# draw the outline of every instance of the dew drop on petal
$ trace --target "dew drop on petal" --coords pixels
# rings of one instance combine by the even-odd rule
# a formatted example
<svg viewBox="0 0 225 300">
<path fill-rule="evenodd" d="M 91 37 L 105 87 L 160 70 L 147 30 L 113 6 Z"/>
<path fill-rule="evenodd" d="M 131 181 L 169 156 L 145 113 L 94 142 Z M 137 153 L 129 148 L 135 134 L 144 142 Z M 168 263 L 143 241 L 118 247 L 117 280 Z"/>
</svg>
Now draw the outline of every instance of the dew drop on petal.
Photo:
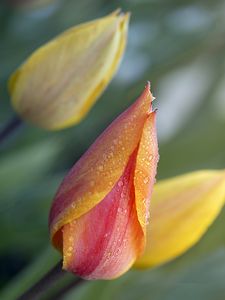
<svg viewBox="0 0 225 300">
<path fill-rule="evenodd" d="M 120 206 L 118 209 L 119 214 L 120 213 L 122 213 L 122 208 Z"/>
<path fill-rule="evenodd" d="M 149 181 L 148 177 L 145 177 L 144 180 L 144 184 L 147 184 Z"/>
<path fill-rule="evenodd" d="M 94 180 L 93 179 L 90 183 L 90 187 L 91 185 L 93 187 L 95 184 Z"/>
<path fill-rule="evenodd" d="M 101 165 L 99 165 L 98 168 L 99 171 L 103 171 L 103 166 Z"/>
<path fill-rule="evenodd" d="M 123 182 L 121 181 L 119 181 L 118 184 L 119 187 L 122 187 L 123 186 Z"/>
</svg>

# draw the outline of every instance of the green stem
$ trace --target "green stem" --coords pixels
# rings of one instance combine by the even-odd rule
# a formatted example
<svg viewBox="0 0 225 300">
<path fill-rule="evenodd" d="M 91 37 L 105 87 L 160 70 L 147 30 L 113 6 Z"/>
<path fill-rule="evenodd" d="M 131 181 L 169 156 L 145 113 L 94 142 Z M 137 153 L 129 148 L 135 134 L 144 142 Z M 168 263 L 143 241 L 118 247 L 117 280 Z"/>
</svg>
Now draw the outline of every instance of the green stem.
<svg viewBox="0 0 225 300">
<path fill-rule="evenodd" d="M 0 132 L 0 145 L 3 142 L 13 133 L 19 128 L 20 128 L 23 123 L 21 119 L 20 119 L 16 116 L 17 117 L 13 117 L 3 128 Z"/>
<path fill-rule="evenodd" d="M 19 300 L 32 300 L 36 299 L 50 286 L 56 281 L 60 279 L 65 273 L 62 269 L 62 264 L 61 260 L 58 264 L 45 275 L 36 283 L 28 290 L 18 298 L 16 299 Z"/>
<path fill-rule="evenodd" d="M 31 287 L 38 282 L 59 262 L 60 258 L 59 254 L 50 247 L 47 247 L 39 256 L 36 260 L 29 265 L 16 276 L 1 290 L 0 295 L 0 299 L 9 300 L 13 300 L 17 299 L 27 291 Z"/>
<path fill-rule="evenodd" d="M 71 282 L 70 282 L 65 285 L 59 290 L 51 297 L 48 299 L 53 300 L 60 300 L 64 298 L 62 297 L 73 289 L 77 287 L 78 287 L 86 281 L 81 278 L 76 278 L 76 279 Z"/>
<path fill-rule="evenodd" d="M 55 289 L 54 284 L 59 282 L 66 273 L 66 272 L 62 270 L 62 261 L 58 263 L 46 274 L 37 282 L 30 288 L 26 291 L 19 297 L 18 296 L 17 300 L 34 300 L 38 299 L 49 291 L 49 288 L 51 291 L 51 288 Z M 86 282 L 84 280 L 80 278 L 76 278 L 75 280 L 69 282 L 60 289 L 56 289 L 56 292 L 53 293 L 53 297 L 50 296 L 50 299 L 58 300 L 62 298 L 64 294 L 65 294 L 73 288 L 78 286 L 84 282 Z"/>
</svg>

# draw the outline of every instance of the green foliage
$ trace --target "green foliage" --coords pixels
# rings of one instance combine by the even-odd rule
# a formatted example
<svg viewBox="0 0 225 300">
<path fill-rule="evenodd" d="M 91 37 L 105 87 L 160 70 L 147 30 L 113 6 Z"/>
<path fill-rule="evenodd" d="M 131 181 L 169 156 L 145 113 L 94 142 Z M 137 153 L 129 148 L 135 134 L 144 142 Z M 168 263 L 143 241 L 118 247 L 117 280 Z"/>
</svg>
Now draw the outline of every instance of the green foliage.
<svg viewBox="0 0 225 300">
<path fill-rule="evenodd" d="M 30 8 L 0 5 L 0 34 L 1 38 L 0 57 L 1 70 L 0 79 L 0 96 L 1 100 L 0 118 L 2 127 L 14 113 L 10 105 L 6 82 L 10 74 L 36 48 L 68 27 L 103 15 L 119 7 L 132 13 L 128 47 L 121 68 L 110 86 L 82 123 L 75 127 L 63 131 L 50 133 L 27 124 L 0 147 L 0 233 L 1 237 L 0 250 L 0 262 L 3 267 L 6 258 L 7 264 L 0 273 L 1 286 L 5 285 L 0 298 L 6 300 L 15 300 L 17 296 L 33 284 L 54 265 L 58 258 L 54 250 L 42 251 L 49 246 L 48 227 L 48 212 L 52 198 L 64 174 L 88 147 L 111 120 L 128 106 L 139 95 L 147 79 L 151 81 L 153 92 L 158 99 L 154 106 L 158 107 L 158 126 L 160 137 L 160 160 L 158 178 L 164 178 L 187 171 L 205 168 L 225 168 L 225 141 L 224 137 L 225 119 L 225 84 L 224 0 L 204 1 L 199 0 L 183 1 L 124 0 L 119 1 L 89 0 L 64 0 L 50 1 L 42 6 Z M 224 281 L 225 269 L 225 211 L 201 241 L 185 255 L 170 263 L 157 269 L 146 271 L 132 271 L 117 280 L 108 282 L 89 282 L 65 294 L 63 300 L 82 299 L 124 299 L 134 300 L 139 299 L 167 300 L 186 299 L 207 300 L 224 299 L 225 295 Z M 45 300 L 52 298 L 46 295 Z M 10 268 L 19 265 L 16 269 Z"/>
</svg>

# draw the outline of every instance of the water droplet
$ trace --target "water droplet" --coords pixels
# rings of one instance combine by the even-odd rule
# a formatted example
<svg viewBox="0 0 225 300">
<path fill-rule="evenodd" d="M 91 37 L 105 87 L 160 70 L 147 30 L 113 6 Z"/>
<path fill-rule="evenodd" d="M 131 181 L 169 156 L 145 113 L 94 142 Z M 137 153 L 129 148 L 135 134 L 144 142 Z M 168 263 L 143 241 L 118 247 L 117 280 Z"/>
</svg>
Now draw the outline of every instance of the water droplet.
<svg viewBox="0 0 225 300">
<path fill-rule="evenodd" d="M 73 237 L 71 235 L 69 238 L 70 243 L 71 242 L 73 242 Z"/>
<path fill-rule="evenodd" d="M 145 177 L 144 180 L 144 184 L 147 184 L 149 181 L 148 177 Z"/>
<path fill-rule="evenodd" d="M 70 246 L 69 248 L 68 248 L 69 253 L 70 252 L 74 249 Z"/>
<path fill-rule="evenodd" d="M 112 153 L 114 152 L 110 152 L 109 155 L 109 159 L 111 156 L 112 158 L 114 154 Z"/>
<path fill-rule="evenodd" d="M 103 169 L 104 169 L 102 165 L 99 165 L 98 168 L 99 171 L 103 171 Z"/>
<path fill-rule="evenodd" d="M 120 249 L 118 248 L 115 253 L 115 254 L 117 257 L 120 253 Z"/>
<path fill-rule="evenodd" d="M 93 186 L 95 185 L 95 181 L 93 179 L 90 183 L 90 186 L 94 187 Z"/>
<path fill-rule="evenodd" d="M 121 181 L 119 181 L 118 184 L 119 187 L 122 187 L 123 186 L 123 182 Z"/>
<path fill-rule="evenodd" d="M 77 205 L 73 202 L 71 205 L 72 208 L 75 208 L 76 206 Z"/>
<path fill-rule="evenodd" d="M 150 162 L 153 158 L 153 156 L 151 154 L 149 157 Z"/>
<path fill-rule="evenodd" d="M 107 259 L 109 259 L 111 257 L 112 253 L 110 252 L 108 252 L 107 255 Z"/>
<path fill-rule="evenodd" d="M 121 207 L 119 207 L 118 210 L 119 213 L 123 213 L 121 212 L 123 211 Z"/>
</svg>

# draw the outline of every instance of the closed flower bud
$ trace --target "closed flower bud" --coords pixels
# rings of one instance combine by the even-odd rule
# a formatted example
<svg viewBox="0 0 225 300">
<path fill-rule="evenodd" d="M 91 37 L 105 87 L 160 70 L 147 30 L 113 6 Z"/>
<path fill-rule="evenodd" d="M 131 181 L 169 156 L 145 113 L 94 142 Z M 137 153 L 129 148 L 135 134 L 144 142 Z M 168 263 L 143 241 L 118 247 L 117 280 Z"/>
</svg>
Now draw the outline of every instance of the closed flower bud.
<svg viewBox="0 0 225 300">
<path fill-rule="evenodd" d="M 63 268 L 87 279 L 111 279 L 119 276 L 128 270 L 145 249 L 145 241 L 146 227 L 148 223 L 149 204 L 155 177 L 158 158 L 158 150 L 155 123 L 156 112 L 152 111 L 152 98 L 148 84 L 145 90 L 135 103 L 117 118 L 100 136 L 95 142 L 73 167 L 62 183 L 55 197 L 51 210 L 49 219 L 51 240 L 53 244 L 63 255 Z"/>
<path fill-rule="evenodd" d="M 122 14 L 117 11 L 105 17 L 73 27 L 38 49 L 29 57 L 11 77 L 9 83 L 9 90 L 11 95 L 12 103 L 15 109 L 21 117 L 45 129 L 54 130 L 68 127 L 77 123 L 83 118 L 109 83 L 117 69 L 125 48 L 129 18 L 129 14 Z"/>
<path fill-rule="evenodd" d="M 219 214 L 225 203 L 225 171 L 205 170 L 207 171 L 198 171 L 168 179 L 157 183 L 154 188 L 151 203 L 151 223 L 147 230 L 147 241 L 146 248 L 142 256 L 136 262 L 136 267 L 148 268 L 165 263 L 182 254 L 195 244 L 204 234 Z"/>
</svg>

